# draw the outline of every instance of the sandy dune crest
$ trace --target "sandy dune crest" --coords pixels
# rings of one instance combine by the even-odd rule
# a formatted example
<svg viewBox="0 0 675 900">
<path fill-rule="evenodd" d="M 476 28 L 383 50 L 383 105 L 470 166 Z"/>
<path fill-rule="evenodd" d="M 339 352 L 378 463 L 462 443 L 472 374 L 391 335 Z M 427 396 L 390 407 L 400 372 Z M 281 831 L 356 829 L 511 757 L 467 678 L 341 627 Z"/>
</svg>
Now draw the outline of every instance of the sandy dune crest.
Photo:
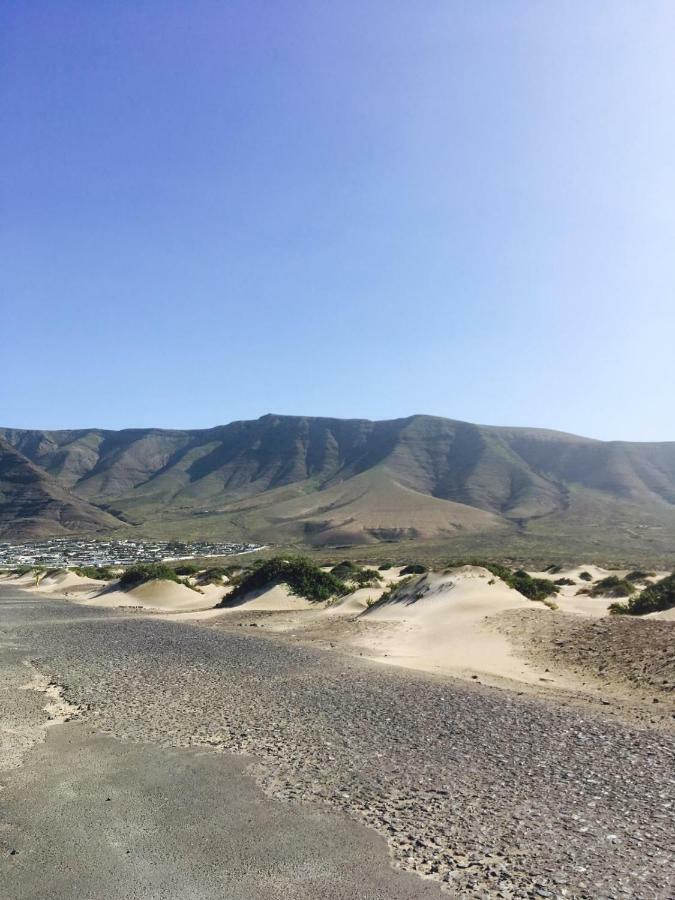
<svg viewBox="0 0 675 900">
<path fill-rule="evenodd" d="M 486 626 L 486 619 L 508 609 L 546 608 L 541 604 L 528 600 L 482 567 L 465 566 L 444 575 L 428 573 L 403 586 L 392 599 L 380 601 L 362 614 L 364 622 L 390 623 L 388 629 L 364 635 L 359 641 L 365 655 L 395 665 L 441 673 L 479 673 L 517 680 L 530 679 L 536 677 L 513 652 L 506 638 Z"/>
</svg>

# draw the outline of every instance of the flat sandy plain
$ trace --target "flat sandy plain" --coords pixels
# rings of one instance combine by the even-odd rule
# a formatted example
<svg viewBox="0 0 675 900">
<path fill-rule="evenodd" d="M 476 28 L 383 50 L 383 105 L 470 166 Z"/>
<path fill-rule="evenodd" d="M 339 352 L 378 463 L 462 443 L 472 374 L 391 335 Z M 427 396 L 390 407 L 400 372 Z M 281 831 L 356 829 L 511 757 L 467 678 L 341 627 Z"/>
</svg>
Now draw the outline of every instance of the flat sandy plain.
<svg viewBox="0 0 675 900">
<path fill-rule="evenodd" d="M 247 628 L 240 614 L 191 622 L 134 611 L 83 606 L 0 584 L 0 667 L 2 691 L 2 754 L 0 758 L 0 882 L 7 900 L 22 898 L 377 898 L 478 897 L 669 898 L 674 895 L 675 736 L 664 724 L 611 715 L 602 704 L 565 703 L 508 681 L 495 685 L 379 662 L 295 636 Z M 546 670 L 545 641 L 534 664 Z M 509 609 L 502 634 L 513 626 Z M 554 632 L 548 643 L 567 639 Z M 567 660 L 570 679 L 576 662 Z"/>
</svg>

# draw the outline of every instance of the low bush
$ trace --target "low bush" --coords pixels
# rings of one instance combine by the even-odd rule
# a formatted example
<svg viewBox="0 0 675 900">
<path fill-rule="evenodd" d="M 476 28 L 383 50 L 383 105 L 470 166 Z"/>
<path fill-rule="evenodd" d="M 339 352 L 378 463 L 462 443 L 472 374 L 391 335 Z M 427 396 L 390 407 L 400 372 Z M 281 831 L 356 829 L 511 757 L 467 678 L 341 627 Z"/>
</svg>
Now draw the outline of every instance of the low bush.
<svg viewBox="0 0 675 900">
<path fill-rule="evenodd" d="M 556 586 L 572 586 L 576 583 L 572 579 L 565 577 L 553 581 Z"/>
<path fill-rule="evenodd" d="M 587 571 L 583 571 L 579 574 L 579 578 L 584 581 L 589 582 L 593 580 L 592 574 Z"/>
<path fill-rule="evenodd" d="M 648 572 L 640 570 L 634 570 L 625 575 L 625 580 L 634 583 L 641 583 L 646 582 L 648 578 L 654 577 L 655 573 L 653 572 Z"/>
<path fill-rule="evenodd" d="M 503 581 L 510 587 L 518 591 L 530 600 L 543 601 L 559 592 L 559 586 L 549 579 L 532 577 L 525 571 L 521 569 L 514 571 L 501 564 L 472 559 L 456 561 L 451 564 L 451 568 L 456 568 L 468 565 L 485 568 L 493 575 Z"/>
<path fill-rule="evenodd" d="M 594 597 L 605 596 L 618 598 L 630 596 L 636 592 L 635 585 L 631 582 L 614 575 L 603 578 L 597 582 L 590 591 L 590 596 Z"/>
<path fill-rule="evenodd" d="M 74 567 L 72 571 L 79 576 L 93 580 L 109 581 L 115 579 L 115 572 L 108 566 L 77 566 L 79 567 Z"/>
<path fill-rule="evenodd" d="M 401 569 L 400 574 L 402 576 L 424 574 L 427 572 L 427 568 L 421 564 L 408 564 Z"/>
<path fill-rule="evenodd" d="M 335 577 L 342 581 L 348 582 L 359 588 L 377 585 L 382 580 L 382 576 L 374 569 L 365 569 L 349 561 L 343 561 L 331 569 L 331 574 Z"/>
<path fill-rule="evenodd" d="M 164 580 L 182 583 L 175 570 L 171 567 L 162 563 L 142 563 L 128 567 L 120 577 L 119 582 L 121 587 L 130 588 L 141 584 L 151 580 Z"/>
<path fill-rule="evenodd" d="M 211 567 L 199 573 L 196 578 L 197 582 L 201 585 L 218 584 L 222 584 L 223 578 L 227 577 L 225 567 Z"/>
<path fill-rule="evenodd" d="M 518 570 L 507 578 L 505 580 L 508 585 L 516 590 L 529 599 L 536 601 L 543 601 L 559 592 L 559 587 L 548 579 L 534 578 L 522 570 Z"/>
<path fill-rule="evenodd" d="M 332 567 L 330 571 L 332 575 L 341 580 L 350 578 L 357 573 L 361 571 L 361 567 L 360 567 L 349 560 L 344 560 L 333 567 Z"/>
<path fill-rule="evenodd" d="M 389 570 L 393 567 L 391 563 L 384 563 L 379 566 L 379 571 L 385 571 Z"/>
<path fill-rule="evenodd" d="M 174 570 L 178 576 L 186 577 L 195 575 L 198 573 L 199 569 L 197 565 L 188 563 L 180 564 L 174 567 Z"/>
<path fill-rule="evenodd" d="M 320 602 L 347 593 L 348 589 L 345 583 L 329 572 L 325 572 L 305 558 L 297 557 L 285 559 L 277 557 L 267 560 L 244 574 L 231 592 L 222 600 L 223 604 L 254 591 L 260 590 L 275 584 L 286 584 L 292 594 L 303 597 L 314 602 Z"/>
<path fill-rule="evenodd" d="M 365 587 L 378 586 L 382 580 L 382 576 L 374 569 L 366 568 L 352 576 L 351 580 L 357 587 Z"/>
<path fill-rule="evenodd" d="M 675 607 L 675 572 L 655 583 L 651 584 L 640 593 L 633 596 L 625 603 L 615 603 L 610 606 L 610 612 L 616 614 L 643 615 L 649 613 L 667 610 Z"/>
</svg>

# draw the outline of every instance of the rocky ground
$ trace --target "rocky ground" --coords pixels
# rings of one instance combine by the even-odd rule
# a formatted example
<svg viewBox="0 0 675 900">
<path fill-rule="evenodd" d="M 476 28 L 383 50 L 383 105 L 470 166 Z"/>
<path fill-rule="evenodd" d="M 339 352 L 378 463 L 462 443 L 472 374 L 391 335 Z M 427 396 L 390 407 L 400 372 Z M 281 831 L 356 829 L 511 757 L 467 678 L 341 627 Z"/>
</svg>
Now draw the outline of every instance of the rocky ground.
<svg viewBox="0 0 675 900">
<path fill-rule="evenodd" d="M 251 628 L 236 633 L 125 615 L 82 615 L 82 609 L 52 601 L 3 616 L 3 637 L 26 649 L 37 671 L 62 687 L 66 699 L 83 710 L 83 720 L 96 731 L 123 740 L 173 748 L 216 748 L 254 756 L 250 771 L 270 797 L 339 810 L 368 824 L 386 837 L 397 865 L 436 880 L 456 897 L 671 898 L 675 892 L 675 777 L 675 739 L 670 733 L 613 721 L 599 712 L 559 706 L 517 693 L 397 670 L 272 638 L 261 640 Z"/>
<path fill-rule="evenodd" d="M 508 636 L 518 651 L 540 666 L 548 665 L 556 670 L 574 674 L 581 685 L 592 688 L 609 704 L 614 703 L 655 725 L 668 728 L 675 728 L 675 622 L 655 619 L 641 619 L 624 616 L 611 616 L 595 619 L 577 615 L 551 614 L 539 611 L 510 610 L 499 614 L 494 621 L 495 627 Z"/>
</svg>

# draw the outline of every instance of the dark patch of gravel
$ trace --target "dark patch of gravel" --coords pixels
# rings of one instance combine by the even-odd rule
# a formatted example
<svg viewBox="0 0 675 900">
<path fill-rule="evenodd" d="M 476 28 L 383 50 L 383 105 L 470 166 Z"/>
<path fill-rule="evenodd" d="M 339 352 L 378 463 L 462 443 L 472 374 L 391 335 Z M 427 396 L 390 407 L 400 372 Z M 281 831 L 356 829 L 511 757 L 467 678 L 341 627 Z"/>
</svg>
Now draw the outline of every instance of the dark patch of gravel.
<svg viewBox="0 0 675 900">
<path fill-rule="evenodd" d="M 675 737 L 653 730 L 633 728 L 584 710 L 557 707 L 516 693 L 403 672 L 269 638 L 146 619 L 68 618 L 60 607 L 58 624 L 38 624 L 16 631 L 42 673 L 63 685 L 67 699 L 85 709 L 85 721 L 116 737 L 171 746 L 212 746 L 253 755 L 252 772 L 270 795 L 296 801 L 321 801 L 348 811 L 386 835 L 399 866 L 441 880 L 456 896 L 468 898 L 671 898 L 675 893 L 674 819 Z"/>
</svg>

